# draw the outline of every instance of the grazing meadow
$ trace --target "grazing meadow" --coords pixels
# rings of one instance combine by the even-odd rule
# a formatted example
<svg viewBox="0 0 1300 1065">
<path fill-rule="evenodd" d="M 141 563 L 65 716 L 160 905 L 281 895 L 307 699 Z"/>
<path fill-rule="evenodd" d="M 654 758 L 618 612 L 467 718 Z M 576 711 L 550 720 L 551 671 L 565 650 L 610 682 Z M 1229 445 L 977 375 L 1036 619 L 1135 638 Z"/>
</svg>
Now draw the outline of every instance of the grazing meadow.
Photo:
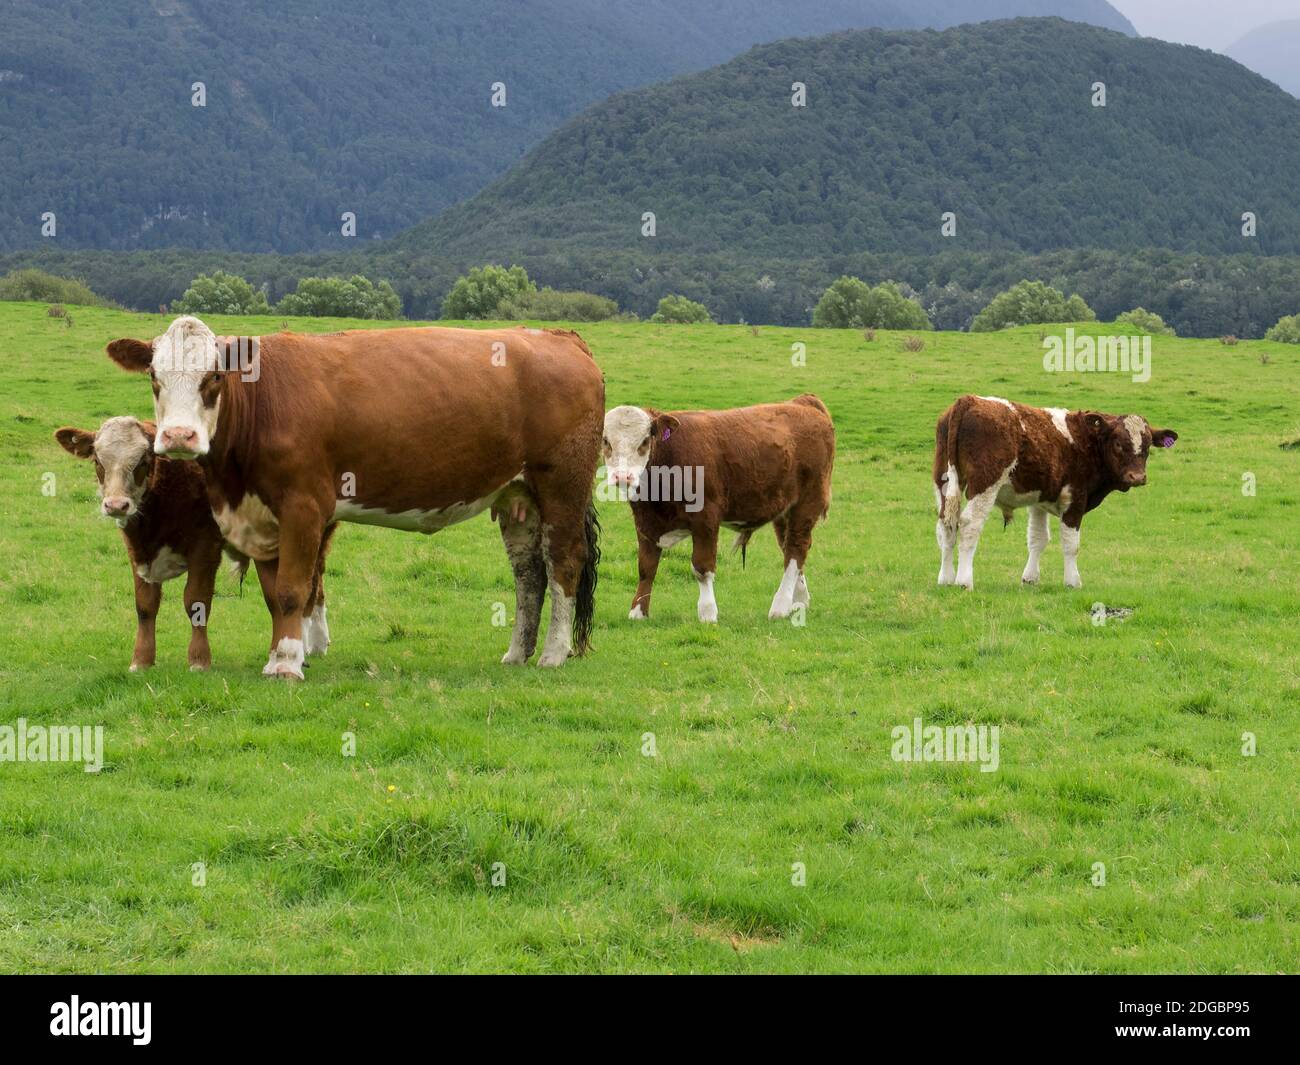
<svg viewBox="0 0 1300 1065">
<path fill-rule="evenodd" d="M 501 666 L 515 600 L 501 538 L 485 516 L 431 537 L 343 525 L 326 569 L 333 645 L 297 685 L 262 678 L 270 627 L 258 588 L 222 571 L 211 618 L 212 672 L 188 673 L 181 580 L 164 587 L 155 669 L 128 674 L 135 618 L 128 563 L 117 529 L 98 516 L 93 469 L 59 449 L 52 430 L 151 410 L 148 382 L 117 370 L 103 352 L 107 340 L 161 333 L 168 318 L 77 306 L 54 318 L 43 304 L 0 304 L 0 726 L 103 725 L 104 765 L 96 774 L 75 763 L 0 761 L 0 970 L 46 972 L 589 972 L 1262 972 L 1300 971 L 1300 347 L 1154 337 L 1151 375 L 1046 373 L 1042 325 L 984 335 L 900 333 L 613 322 L 578 326 L 607 376 L 607 404 L 721 408 L 818 393 L 837 423 L 838 449 L 830 520 L 816 530 L 807 572 L 812 604 L 801 625 L 766 618 L 783 567 L 770 530 L 718 564 L 719 625 L 699 624 L 687 546 L 664 555 L 649 621 L 627 620 L 636 579 L 635 535 L 626 503 L 599 503 L 604 530 L 593 653 L 556 671 Z M 1064 588 L 1056 519 L 1039 586 L 1021 586 L 1026 514 L 987 526 L 975 562 L 975 591 L 939 587 L 931 461 L 936 417 L 966 391 L 1044 405 L 1139 414 L 1180 434 L 1176 448 L 1151 454 L 1148 487 L 1112 496 L 1083 522 L 1080 590 Z M 923 726 L 997 728 L 997 764 L 896 759 L 896 729 Z M 274 333 L 281 318 L 212 318 L 219 334 Z M 381 323 L 296 319 L 294 329 L 326 331 Z"/>
</svg>

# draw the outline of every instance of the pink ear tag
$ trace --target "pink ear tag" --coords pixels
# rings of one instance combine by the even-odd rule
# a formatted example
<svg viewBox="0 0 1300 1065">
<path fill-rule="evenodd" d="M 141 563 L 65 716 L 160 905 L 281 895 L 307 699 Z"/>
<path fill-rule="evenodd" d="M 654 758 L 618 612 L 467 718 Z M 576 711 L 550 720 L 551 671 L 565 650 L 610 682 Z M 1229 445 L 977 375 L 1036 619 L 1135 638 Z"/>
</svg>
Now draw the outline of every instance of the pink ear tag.
<svg viewBox="0 0 1300 1065">
<path fill-rule="evenodd" d="M 667 441 L 671 434 L 671 430 L 665 426 L 661 436 L 661 441 Z"/>
</svg>

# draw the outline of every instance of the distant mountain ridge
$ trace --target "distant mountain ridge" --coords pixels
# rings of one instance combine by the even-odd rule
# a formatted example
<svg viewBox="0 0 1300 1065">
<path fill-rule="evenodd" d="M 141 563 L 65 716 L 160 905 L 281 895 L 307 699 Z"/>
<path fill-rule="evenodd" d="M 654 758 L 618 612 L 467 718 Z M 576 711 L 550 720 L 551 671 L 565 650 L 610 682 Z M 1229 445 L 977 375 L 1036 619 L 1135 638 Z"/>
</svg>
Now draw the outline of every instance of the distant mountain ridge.
<svg viewBox="0 0 1300 1065">
<path fill-rule="evenodd" d="M 286 0 L 271 6 L 246 0 L 7 0 L 0 49 L 0 250 L 52 244 L 41 232 L 43 214 L 55 214 L 57 247 L 150 248 L 173 246 L 289 251 L 350 246 L 340 233 L 344 211 L 354 213 L 359 238 L 390 235 L 479 190 L 569 117 L 609 94 L 719 64 L 759 42 L 863 26 L 936 26 L 1008 14 L 1052 12 L 1133 32 L 1124 17 L 1103 0 L 644 0 L 393 0 L 362 6 L 350 0 Z M 492 85 L 506 87 L 506 107 L 492 107 Z M 191 106 L 200 81 L 207 106 Z"/>
<path fill-rule="evenodd" d="M 1300 19 L 1272 22 L 1248 33 L 1226 50 L 1225 54 L 1272 81 L 1293 95 L 1300 96 Z"/>
<path fill-rule="evenodd" d="M 506 176 L 477 196 L 397 238 L 394 246 L 492 258 L 619 249 L 656 253 L 737 253 L 784 258 L 870 252 L 933 252 L 946 249 L 1165 248 L 1211 252 L 1300 253 L 1300 205 L 1293 194 L 1300 167 L 1300 103 L 1237 63 L 1213 53 L 1052 18 L 964 25 L 944 32 L 868 30 L 763 45 L 719 67 L 598 103 L 546 140 Z M 808 106 L 792 107 L 789 89 L 794 81 L 807 83 Z M 956 215 L 957 236 L 948 240 L 939 228 L 944 211 Z M 1242 237 L 1243 213 L 1258 216 L 1258 237 Z M 1107 107 L 1093 107 L 1092 85 L 1106 83 Z M 642 236 L 643 217 L 653 212 L 656 236 Z"/>
</svg>

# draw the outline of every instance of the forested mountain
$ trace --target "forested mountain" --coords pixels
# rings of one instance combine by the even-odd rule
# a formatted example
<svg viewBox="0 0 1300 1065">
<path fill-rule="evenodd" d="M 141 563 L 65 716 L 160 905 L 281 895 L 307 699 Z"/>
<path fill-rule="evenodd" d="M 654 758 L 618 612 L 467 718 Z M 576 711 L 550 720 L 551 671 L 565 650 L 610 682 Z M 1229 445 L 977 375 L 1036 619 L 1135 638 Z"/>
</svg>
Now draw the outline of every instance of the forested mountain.
<svg viewBox="0 0 1300 1065">
<path fill-rule="evenodd" d="M 1246 35 L 1225 51 L 1227 55 L 1279 85 L 1293 95 L 1300 97 L 1300 19 L 1267 24 Z"/>
<path fill-rule="evenodd" d="M 341 214 L 355 212 L 359 239 L 391 234 L 482 188 L 561 122 L 608 94 L 720 63 L 758 42 L 864 26 L 935 26 L 1018 13 L 1055 13 L 1133 32 L 1127 21 L 1104 0 L 576 0 L 285 0 L 273 5 L 244 0 L 6 0 L 0 19 L 0 249 L 52 244 L 40 230 L 43 213 L 55 213 L 55 246 L 120 248 L 193 247 L 291 250 L 343 246 Z M 491 106 L 492 85 L 506 86 L 506 107 Z M 192 106 L 196 81 L 206 85 L 206 107 Z"/>
<path fill-rule="evenodd" d="M 398 238 L 398 245 L 458 254 L 473 248 L 481 258 L 621 249 L 657 254 L 722 252 L 785 258 L 885 251 L 932 252 L 943 249 L 1164 248 L 1220 252 L 1300 253 L 1300 203 L 1294 194 L 1300 166 L 1300 102 L 1231 60 L 1210 52 L 1052 19 L 1027 19 L 921 32 L 868 30 L 764 45 L 720 67 L 596 104 L 556 133 L 491 188 Z M 807 106 L 792 107 L 791 85 L 807 83 Z M 1243 213 L 1255 212 L 1259 236 L 1243 237 Z M 941 235 L 942 213 L 956 214 L 956 237 Z M 1106 85 L 1106 107 L 1093 106 L 1096 82 Z M 643 236 L 645 213 L 654 213 L 656 236 Z"/>
</svg>

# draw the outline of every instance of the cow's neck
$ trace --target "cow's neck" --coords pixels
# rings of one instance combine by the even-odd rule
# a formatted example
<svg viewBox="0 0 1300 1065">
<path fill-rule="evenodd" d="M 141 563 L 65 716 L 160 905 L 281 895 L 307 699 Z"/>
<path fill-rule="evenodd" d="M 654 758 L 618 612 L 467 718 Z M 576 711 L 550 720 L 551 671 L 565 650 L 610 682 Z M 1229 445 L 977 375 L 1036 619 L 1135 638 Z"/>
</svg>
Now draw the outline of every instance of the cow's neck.
<svg viewBox="0 0 1300 1065">
<path fill-rule="evenodd" d="M 208 484 L 209 496 L 217 510 L 217 500 L 236 508 L 249 488 L 248 482 L 255 462 L 255 449 L 252 444 L 257 420 L 257 391 L 260 381 L 241 380 L 240 371 L 226 371 L 222 376 L 218 422 L 210 442 L 209 452 L 202 461 Z"/>
</svg>

